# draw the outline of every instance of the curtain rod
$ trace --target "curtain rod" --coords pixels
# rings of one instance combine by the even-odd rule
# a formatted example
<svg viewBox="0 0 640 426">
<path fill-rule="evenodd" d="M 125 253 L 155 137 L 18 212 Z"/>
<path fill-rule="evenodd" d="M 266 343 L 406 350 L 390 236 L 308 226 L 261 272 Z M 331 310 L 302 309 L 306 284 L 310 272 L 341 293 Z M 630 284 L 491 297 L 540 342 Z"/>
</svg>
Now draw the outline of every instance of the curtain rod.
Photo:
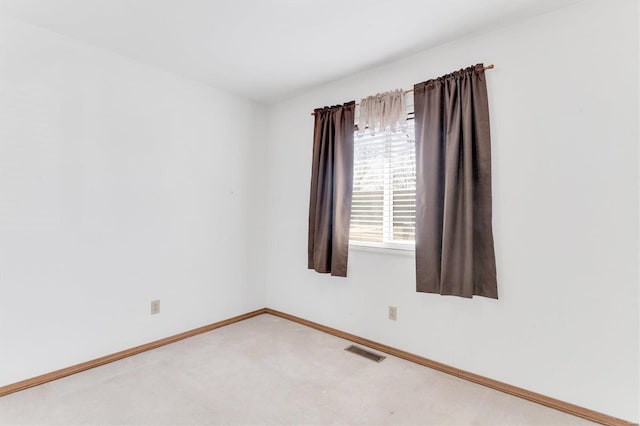
<svg viewBox="0 0 640 426">
<path fill-rule="evenodd" d="M 483 70 L 487 70 L 492 69 L 495 67 L 494 64 L 491 64 L 484 67 L 483 66 Z M 410 89 L 402 91 L 406 94 L 413 92 L 414 92 L 414 89 Z M 313 112 L 312 112 L 309 114 L 313 116 L 316 114 Z M 354 104 L 357 106 L 361 104 L 359 103 Z"/>
</svg>

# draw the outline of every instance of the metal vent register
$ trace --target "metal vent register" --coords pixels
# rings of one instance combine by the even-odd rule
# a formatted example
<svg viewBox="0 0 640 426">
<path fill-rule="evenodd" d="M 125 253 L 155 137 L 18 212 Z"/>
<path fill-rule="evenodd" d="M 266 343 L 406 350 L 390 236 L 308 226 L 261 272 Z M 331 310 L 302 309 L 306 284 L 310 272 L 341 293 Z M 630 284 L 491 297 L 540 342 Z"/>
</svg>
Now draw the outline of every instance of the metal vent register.
<svg viewBox="0 0 640 426">
<path fill-rule="evenodd" d="M 351 345 L 344 349 L 347 351 L 356 354 L 376 362 L 381 362 L 387 357 L 380 355 L 376 354 L 365 349 L 352 345 Z"/>
</svg>

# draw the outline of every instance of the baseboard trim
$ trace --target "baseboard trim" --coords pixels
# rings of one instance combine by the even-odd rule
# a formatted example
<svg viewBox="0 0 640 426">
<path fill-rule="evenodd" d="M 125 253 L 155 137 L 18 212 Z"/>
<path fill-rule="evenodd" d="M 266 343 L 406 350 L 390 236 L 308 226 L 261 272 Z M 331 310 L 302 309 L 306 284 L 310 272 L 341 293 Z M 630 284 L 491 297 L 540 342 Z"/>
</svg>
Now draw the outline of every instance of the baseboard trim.
<svg viewBox="0 0 640 426">
<path fill-rule="evenodd" d="M 573 415 L 608 426 L 632 426 L 637 424 L 563 401 L 476 374 L 466 371 L 414 354 L 380 343 L 292 315 L 272 309 L 266 308 L 266 313 L 289 320 L 350 341 L 445 373 L 506 393 Z"/>
<path fill-rule="evenodd" d="M 234 323 L 266 313 L 266 309 L 263 308 L 258 310 L 250 312 L 181 333 L 115 353 L 45 374 L 4 386 L 0 387 L 0 397 L 36 386 L 87 370 L 150 350 L 219 328 Z"/>
<path fill-rule="evenodd" d="M 573 415 L 608 426 L 639 426 L 637 424 L 534 392 L 453 367 L 439 362 L 333 328 L 292 315 L 269 308 L 263 308 L 201 327 L 102 357 L 5 386 L 0 387 L 0 397 L 36 386 L 87 370 L 172 343 L 228 325 L 263 314 L 269 314 L 286 319 L 353 342 L 466 380 L 512 395 Z"/>
</svg>

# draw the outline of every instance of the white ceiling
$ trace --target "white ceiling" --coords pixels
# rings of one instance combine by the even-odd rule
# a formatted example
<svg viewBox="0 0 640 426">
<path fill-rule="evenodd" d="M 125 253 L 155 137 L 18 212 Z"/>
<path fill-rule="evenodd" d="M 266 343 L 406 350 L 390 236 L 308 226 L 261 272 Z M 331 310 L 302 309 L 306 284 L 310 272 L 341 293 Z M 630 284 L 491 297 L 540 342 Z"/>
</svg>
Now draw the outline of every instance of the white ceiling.
<svg viewBox="0 0 640 426">
<path fill-rule="evenodd" d="M 198 0 L 0 0 L 0 12 L 22 20 L 118 53 L 124 56 L 266 103 L 283 99 L 299 91 L 433 46 L 471 33 L 502 25 L 562 7 L 577 0 Z"/>
</svg>

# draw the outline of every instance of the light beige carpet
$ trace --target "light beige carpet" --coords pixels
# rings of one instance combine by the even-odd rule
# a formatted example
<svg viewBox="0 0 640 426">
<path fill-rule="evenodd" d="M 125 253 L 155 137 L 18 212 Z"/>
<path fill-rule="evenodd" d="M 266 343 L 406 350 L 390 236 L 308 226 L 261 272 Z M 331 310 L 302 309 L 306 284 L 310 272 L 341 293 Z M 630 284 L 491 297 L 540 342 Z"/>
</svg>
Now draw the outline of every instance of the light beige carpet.
<svg viewBox="0 0 640 426">
<path fill-rule="evenodd" d="M 277 424 L 440 425 L 556 425 L 591 424 L 584 420 L 514 397 L 390 356 L 380 364 L 344 351 L 350 342 L 280 318 L 265 314 L 248 320 L 31 389 L 0 398 L 0 424 L 65 425 L 83 424 L 142 425 L 190 424 L 273 425 Z"/>
</svg>

